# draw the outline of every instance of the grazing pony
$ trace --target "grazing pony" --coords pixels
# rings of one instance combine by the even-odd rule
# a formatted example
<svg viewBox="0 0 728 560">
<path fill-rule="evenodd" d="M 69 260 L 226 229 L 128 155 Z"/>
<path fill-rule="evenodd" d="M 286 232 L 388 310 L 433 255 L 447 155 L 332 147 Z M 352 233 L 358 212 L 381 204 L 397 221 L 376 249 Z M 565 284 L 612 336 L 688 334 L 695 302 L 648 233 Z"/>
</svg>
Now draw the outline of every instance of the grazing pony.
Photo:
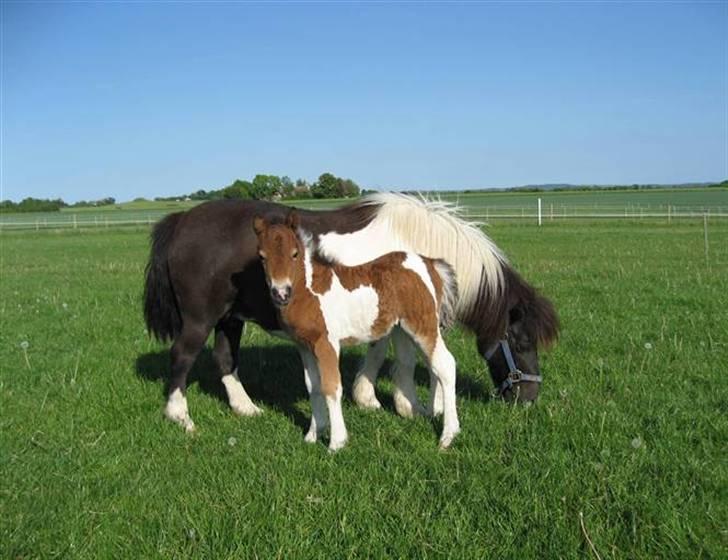
<svg viewBox="0 0 728 560">
<path fill-rule="evenodd" d="M 456 362 L 441 337 L 440 325 L 449 326 L 457 296 L 457 285 L 453 269 L 443 260 L 426 258 L 413 253 L 393 252 L 361 265 L 350 267 L 326 261 L 317 255 L 310 235 L 299 229 L 298 216 L 294 209 L 288 214 L 285 224 L 270 224 L 261 216 L 254 217 L 253 228 L 258 240 L 258 250 L 271 298 L 277 309 L 284 329 L 301 348 L 307 387 L 310 393 L 312 420 L 305 441 L 314 443 L 326 424 L 330 425 L 330 450 L 335 451 L 344 446 L 348 438 L 341 408 L 342 387 L 339 366 L 340 346 L 380 340 L 393 332 L 400 344 L 418 348 L 422 351 L 442 399 L 444 425 L 440 441 L 441 448 L 447 448 L 459 430 L 455 399 Z M 433 409 L 437 398 L 433 391 Z"/>
<path fill-rule="evenodd" d="M 401 194 L 382 193 L 367 196 L 339 209 L 320 211 L 298 210 L 301 227 L 312 235 L 321 255 L 348 266 L 361 264 L 393 251 L 407 251 L 445 260 L 455 269 L 459 292 L 454 311 L 456 321 L 474 333 L 478 350 L 484 358 L 500 395 L 505 399 L 535 400 L 541 381 L 538 350 L 554 342 L 558 334 L 558 318 L 550 301 L 542 296 L 516 272 L 493 242 L 474 224 L 463 219 L 452 205 Z M 238 377 L 238 349 L 246 320 L 256 322 L 269 332 L 281 329 L 257 252 L 257 239 L 251 225 L 256 214 L 282 223 L 291 207 L 262 201 L 221 200 L 201 204 L 189 210 L 168 215 L 155 225 L 144 288 L 144 314 L 148 331 L 161 340 L 173 340 L 166 416 L 191 431 L 194 427 L 185 396 L 188 373 L 211 331 L 215 330 L 213 356 L 218 367 L 233 411 L 241 415 L 255 415 L 261 411 L 250 399 Z M 394 337 L 395 362 L 392 371 L 395 408 L 400 415 L 411 416 L 423 411 L 417 400 L 414 381 L 415 352 Z M 353 398 L 362 407 L 379 408 L 374 382 L 387 352 L 386 339 L 372 345 L 354 383 Z"/>
</svg>

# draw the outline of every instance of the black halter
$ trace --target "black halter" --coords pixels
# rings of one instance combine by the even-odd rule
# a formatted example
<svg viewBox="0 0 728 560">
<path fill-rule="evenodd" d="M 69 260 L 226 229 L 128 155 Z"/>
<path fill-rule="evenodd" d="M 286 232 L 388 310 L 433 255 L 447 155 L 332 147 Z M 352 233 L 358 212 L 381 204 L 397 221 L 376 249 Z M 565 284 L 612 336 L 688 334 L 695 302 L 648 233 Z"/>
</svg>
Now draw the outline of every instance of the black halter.
<svg viewBox="0 0 728 560">
<path fill-rule="evenodd" d="M 542 376 L 536 374 L 524 373 L 517 367 L 510 348 L 507 339 L 502 339 L 493 345 L 484 355 L 486 361 L 490 361 L 496 351 L 500 348 L 508 366 L 509 372 L 496 391 L 497 396 L 502 396 L 508 390 L 513 389 L 513 386 L 522 382 L 531 382 L 542 383 Z"/>
</svg>

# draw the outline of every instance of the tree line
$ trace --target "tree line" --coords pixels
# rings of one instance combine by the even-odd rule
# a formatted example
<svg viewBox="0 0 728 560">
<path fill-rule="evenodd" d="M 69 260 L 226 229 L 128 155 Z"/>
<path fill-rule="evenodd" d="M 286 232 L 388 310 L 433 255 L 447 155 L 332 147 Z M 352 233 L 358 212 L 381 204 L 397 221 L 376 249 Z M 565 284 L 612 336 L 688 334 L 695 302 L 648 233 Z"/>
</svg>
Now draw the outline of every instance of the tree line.
<svg viewBox="0 0 728 560">
<path fill-rule="evenodd" d="M 117 203 L 113 197 L 109 197 L 94 201 L 86 201 L 82 200 L 72 204 L 67 203 L 61 199 L 40 199 L 31 197 L 27 197 L 19 202 L 14 202 L 10 200 L 4 200 L 0 202 L 0 212 L 16 213 L 17 212 L 48 212 L 59 211 L 63 208 L 74 208 L 95 207 L 111 205 Z"/>
<path fill-rule="evenodd" d="M 275 175 L 258 174 L 251 181 L 238 179 L 229 185 L 215 190 L 207 190 L 201 189 L 187 195 L 170 197 L 158 197 L 154 200 L 178 200 L 183 197 L 192 200 L 241 199 L 272 200 L 287 200 L 317 198 L 345 198 L 358 197 L 361 193 L 360 187 L 351 179 L 338 177 L 330 173 L 323 173 L 313 184 L 303 179 L 292 180 L 287 176 L 280 177 Z"/>
</svg>

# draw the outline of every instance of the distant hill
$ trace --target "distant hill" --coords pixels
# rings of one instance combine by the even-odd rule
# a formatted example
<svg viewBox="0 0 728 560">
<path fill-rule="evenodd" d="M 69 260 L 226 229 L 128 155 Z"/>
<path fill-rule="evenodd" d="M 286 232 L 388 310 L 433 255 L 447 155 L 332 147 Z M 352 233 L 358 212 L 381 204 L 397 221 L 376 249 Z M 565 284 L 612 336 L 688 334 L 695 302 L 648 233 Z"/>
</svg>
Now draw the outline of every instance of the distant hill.
<svg viewBox="0 0 728 560">
<path fill-rule="evenodd" d="M 512 187 L 510 190 L 516 191 L 521 190 L 532 190 L 549 191 L 558 190 L 617 189 L 632 189 L 677 188 L 703 188 L 717 185 L 713 182 L 702 182 L 698 183 L 662 184 L 643 184 L 621 185 L 604 184 L 592 185 L 583 185 L 563 183 L 534 184 Z M 719 185 L 724 185 L 728 182 L 725 181 Z"/>
</svg>

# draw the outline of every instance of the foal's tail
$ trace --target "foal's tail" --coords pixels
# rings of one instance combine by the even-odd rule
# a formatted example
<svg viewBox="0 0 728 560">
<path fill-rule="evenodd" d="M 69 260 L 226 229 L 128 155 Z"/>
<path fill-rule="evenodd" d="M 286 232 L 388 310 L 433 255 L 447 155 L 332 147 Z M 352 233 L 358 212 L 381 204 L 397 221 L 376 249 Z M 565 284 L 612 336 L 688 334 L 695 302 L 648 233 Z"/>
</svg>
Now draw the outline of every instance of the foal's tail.
<svg viewBox="0 0 728 560">
<path fill-rule="evenodd" d="M 457 280 L 454 268 L 447 262 L 442 259 L 434 259 L 433 264 L 438 275 L 442 282 L 442 293 L 440 296 L 439 317 L 439 321 L 442 328 L 450 328 L 456 320 L 456 308 L 458 300 L 458 287 Z"/>
<path fill-rule="evenodd" d="M 169 273 L 168 260 L 169 247 L 174 235 L 175 230 L 182 213 L 174 213 L 165 217 L 155 225 L 151 235 L 151 250 L 145 273 L 144 306 L 144 316 L 148 331 L 161 341 L 172 340 L 181 332 L 182 320 L 177 303 Z"/>
</svg>

